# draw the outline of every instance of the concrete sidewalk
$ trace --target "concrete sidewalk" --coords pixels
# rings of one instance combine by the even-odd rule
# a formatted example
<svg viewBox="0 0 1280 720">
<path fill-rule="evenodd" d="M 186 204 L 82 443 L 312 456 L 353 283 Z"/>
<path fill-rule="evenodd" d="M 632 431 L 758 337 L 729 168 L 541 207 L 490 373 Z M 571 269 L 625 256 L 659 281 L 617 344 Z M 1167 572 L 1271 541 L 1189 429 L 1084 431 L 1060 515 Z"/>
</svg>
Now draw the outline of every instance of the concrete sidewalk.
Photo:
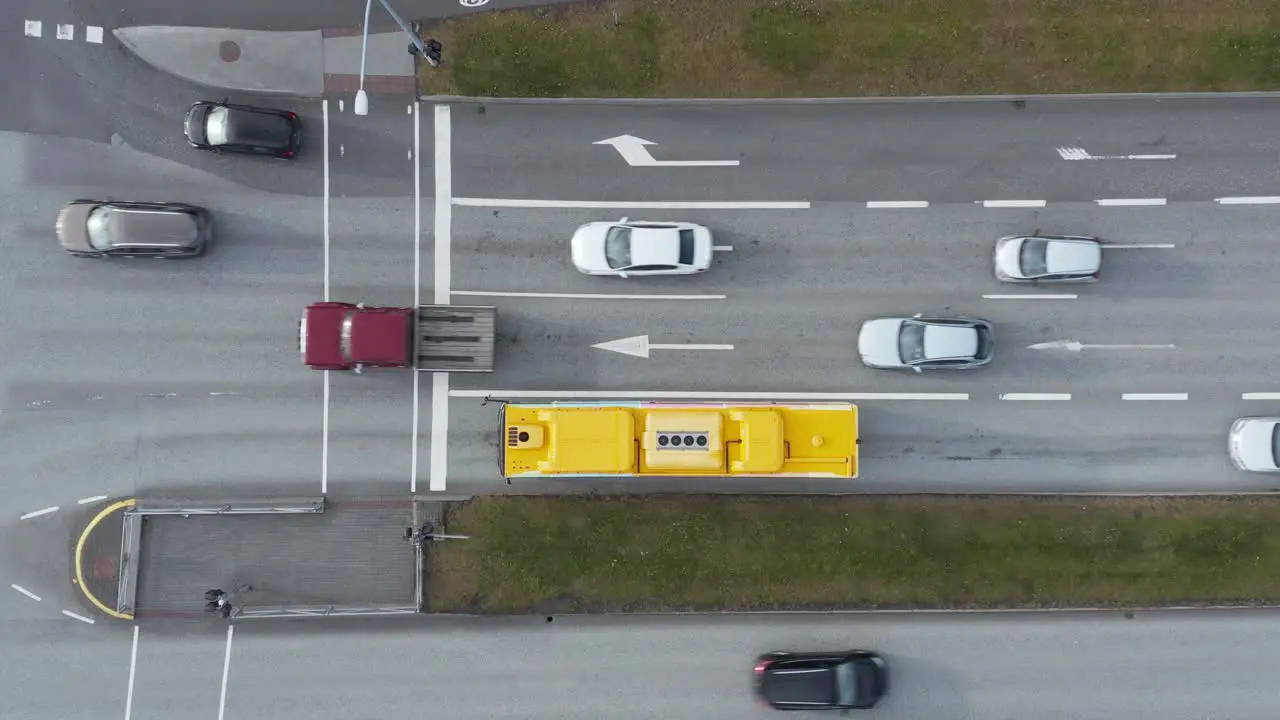
<svg viewBox="0 0 1280 720">
<path fill-rule="evenodd" d="M 362 39 L 360 28 L 295 32 L 281 32 L 170 26 L 140 26 L 115 29 L 114 34 L 121 43 L 147 63 L 163 71 L 205 86 L 233 91 L 261 92 L 304 97 L 321 97 L 329 93 L 352 93 L 358 88 Z M 409 39 L 397 27 L 396 31 L 369 33 L 364 86 L 370 94 L 416 95 L 415 56 L 408 54 Z"/>
</svg>

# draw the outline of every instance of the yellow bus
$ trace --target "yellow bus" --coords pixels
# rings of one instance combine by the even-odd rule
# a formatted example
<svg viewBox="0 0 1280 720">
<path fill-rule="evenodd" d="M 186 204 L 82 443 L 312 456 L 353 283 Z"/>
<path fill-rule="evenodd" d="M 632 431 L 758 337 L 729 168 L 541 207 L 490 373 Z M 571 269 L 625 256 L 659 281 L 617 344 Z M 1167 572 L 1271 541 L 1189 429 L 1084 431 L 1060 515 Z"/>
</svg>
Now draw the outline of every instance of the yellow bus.
<svg viewBox="0 0 1280 720">
<path fill-rule="evenodd" d="M 858 478 L 858 407 L 848 403 L 681 403 L 648 401 L 603 403 L 504 403 L 500 417 L 499 462 L 504 478 L 626 476 L 799 477 Z"/>
</svg>

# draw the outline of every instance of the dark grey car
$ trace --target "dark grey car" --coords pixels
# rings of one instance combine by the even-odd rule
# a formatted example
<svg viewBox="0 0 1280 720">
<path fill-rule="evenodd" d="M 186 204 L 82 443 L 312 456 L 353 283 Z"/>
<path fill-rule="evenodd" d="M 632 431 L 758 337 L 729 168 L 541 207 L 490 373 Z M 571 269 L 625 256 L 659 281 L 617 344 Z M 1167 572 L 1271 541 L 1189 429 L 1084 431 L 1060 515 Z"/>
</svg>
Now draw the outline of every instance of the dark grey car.
<svg viewBox="0 0 1280 720">
<path fill-rule="evenodd" d="M 776 710 L 848 710 L 873 708 L 888 691 L 888 667 L 883 658 L 876 653 L 864 649 L 832 652 L 775 652 L 757 657 L 754 669 L 756 694 L 763 703 Z"/>
<path fill-rule="evenodd" d="M 130 257 L 181 258 L 203 255 L 211 241 L 212 233 L 208 212 L 200 207 L 179 203 L 75 200 L 65 206 L 59 214 L 56 224 L 56 233 L 62 247 L 72 254 L 83 257 Z"/>
</svg>

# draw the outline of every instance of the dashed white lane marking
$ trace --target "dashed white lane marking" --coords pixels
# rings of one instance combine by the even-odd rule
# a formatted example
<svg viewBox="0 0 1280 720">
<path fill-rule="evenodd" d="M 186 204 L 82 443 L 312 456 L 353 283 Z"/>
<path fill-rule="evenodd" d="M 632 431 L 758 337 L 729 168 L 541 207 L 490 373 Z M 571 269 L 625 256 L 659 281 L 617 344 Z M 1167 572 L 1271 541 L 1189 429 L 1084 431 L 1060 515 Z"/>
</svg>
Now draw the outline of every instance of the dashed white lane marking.
<svg viewBox="0 0 1280 720">
<path fill-rule="evenodd" d="M 1140 243 L 1130 244 L 1112 244 L 1104 243 L 1099 246 L 1103 249 L 1173 249 L 1177 246 L 1171 243 L 1150 243 L 1144 244 Z"/>
<path fill-rule="evenodd" d="M 74 30 L 75 26 L 72 24 L 58 24 L 56 27 L 56 37 L 60 40 L 74 40 Z"/>
<path fill-rule="evenodd" d="M 1122 393 L 1122 400 L 1149 401 L 1174 401 L 1187 400 L 1189 396 L 1187 393 Z"/>
<path fill-rule="evenodd" d="M 125 720 L 131 720 L 131 714 L 135 682 L 137 654 L 140 627 L 136 623 L 133 627 L 132 645 L 130 659 L 129 675 L 126 700 L 126 705 Z"/>
<path fill-rule="evenodd" d="M 79 499 L 76 504 L 83 505 L 101 501 L 107 499 L 108 496 L 104 495 L 100 495 Z"/>
<path fill-rule="evenodd" d="M 99 26 L 86 26 L 86 41 L 95 44 L 101 44 L 103 40 L 103 28 Z"/>
<path fill-rule="evenodd" d="M 1022 299 L 1041 300 L 1073 300 L 1079 297 L 1075 294 L 988 294 L 981 296 L 985 299 L 998 300 L 1018 300 Z"/>
<path fill-rule="evenodd" d="M 1230 197 L 1217 198 L 1213 201 L 1218 204 L 1229 205 L 1275 204 L 1280 204 L 1280 196 L 1256 196 L 1254 197 L 1242 196 Z"/>
<path fill-rule="evenodd" d="M 452 290 L 451 295 L 465 296 L 492 297 L 544 298 L 555 299 L 607 299 L 630 300 L 723 300 L 727 296 L 720 294 L 694 295 L 662 294 L 584 294 L 562 293 L 516 292 L 490 291 L 472 291 Z"/>
<path fill-rule="evenodd" d="M 38 21 L 24 20 L 24 34 L 29 37 L 42 37 L 42 22 Z"/>
<path fill-rule="evenodd" d="M 1274 392 L 1258 392 L 1256 393 L 1242 393 L 1242 400 L 1280 400 L 1280 393 Z"/>
<path fill-rule="evenodd" d="M 234 626 L 228 626 L 220 695 L 218 716 L 218 720 L 224 720 L 225 714 L 225 705 L 231 656 L 233 635 Z"/>
<path fill-rule="evenodd" d="M 866 204 L 867 209 L 898 209 L 925 208 L 929 207 L 929 201 L 868 201 Z"/>
<path fill-rule="evenodd" d="M 498 389 L 490 390 L 455 389 L 448 392 L 452 397 L 510 399 L 687 399 L 710 400 L 798 400 L 827 401 L 862 400 L 927 400 L 942 401 L 969 400 L 969 393 L 857 393 L 835 392 L 828 393 L 810 392 L 787 393 L 783 392 L 727 392 L 705 391 L 605 391 L 569 390 L 565 391 L 509 390 Z"/>
<path fill-rule="evenodd" d="M 732 245 L 716 245 L 712 247 L 714 252 L 732 252 L 734 248 Z"/>
<path fill-rule="evenodd" d="M 1094 202 L 1101 206 L 1163 206 L 1167 204 L 1166 198 L 1110 198 L 1108 199 L 1099 199 Z"/>
<path fill-rule="evenodd" d="M 96 624 L 95 620 L 64 609 L 60 611 L 66 616 L 71 618 L 91 625 Z"/>
<path fill-rule="evenodd" d="M 19 518 L 22 520 L 28 519 L 55 512 L 60 508 L 57 506 L 53 506 L 24 514 Z"/>
<path fill-rule="evenodd" d="M 1071 393 L 1002 393 L 998 396 L 1000 400 L 1026 401 L 1064 401 L 1071 400 Z"/>
<path fill-rule="evenodd" d="M 598 209 L 602 208 L 679 210 L 677 209 L 718 210 L 739 210 L 758 209 L 765 210 L 810 209 L 812 204 L 807 201 L 785 201 L 769 202 L 765 201 L 729 202 L 597 201 L 553 200 L 453 197 L 452 205 L 474 207 Z"/>
<path fill-rule="evenodd" d="M 38 602 L 41 602 L 41 597 L 38 595 L 16 584 L 11 584 L 10 587 L 14 590 Z"/>
<path fill-rule="evenodd" d="M 980 201 L 984 208 L 1029 208 L 1044 207 L 1048 204 L 1046 200 L 1020 200 L 1012 199 L 1010 200 L 986 200 Z"/>
</svg>

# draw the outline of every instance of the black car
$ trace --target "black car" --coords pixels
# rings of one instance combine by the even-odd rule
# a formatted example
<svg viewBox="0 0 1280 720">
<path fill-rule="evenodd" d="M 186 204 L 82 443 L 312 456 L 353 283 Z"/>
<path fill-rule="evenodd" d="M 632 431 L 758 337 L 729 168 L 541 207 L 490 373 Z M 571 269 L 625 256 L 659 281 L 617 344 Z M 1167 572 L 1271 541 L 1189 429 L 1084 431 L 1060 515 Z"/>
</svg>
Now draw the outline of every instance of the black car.
<svg viewBox="0 0 1280 720">
<path fill-rule="evenodd" d="M 301 143 L 301 123 L 296 113 L 290 111 L 218 102 L 201 101 L 191 105 L 184 121 L 184 132 L 189 143 L 196 148 L 218 152 L 230 152 L 271 156 L 286 159 L 294 157 Z"/>
<path fill-rule="evenodd" d="M 76 200 L 67 204 L 58 215 L 55 230 L 61 246 L 74 255 L 82 257 L 150 257 L 160 259 L 200 256 L 210 244 L 212 233 L 209 213 L 203 208 L 182 203 Z"/>
<path fill-rule="evenodd" d="M 861 650 L 819 653 L 774 652 L 758 657 L 754 669 L 756 693 L 764 703 L 777 710 L 843 710 L 872 708 L 888 690 L 888 674 L 886 662 L 875 653 Z"/>
</svg>

